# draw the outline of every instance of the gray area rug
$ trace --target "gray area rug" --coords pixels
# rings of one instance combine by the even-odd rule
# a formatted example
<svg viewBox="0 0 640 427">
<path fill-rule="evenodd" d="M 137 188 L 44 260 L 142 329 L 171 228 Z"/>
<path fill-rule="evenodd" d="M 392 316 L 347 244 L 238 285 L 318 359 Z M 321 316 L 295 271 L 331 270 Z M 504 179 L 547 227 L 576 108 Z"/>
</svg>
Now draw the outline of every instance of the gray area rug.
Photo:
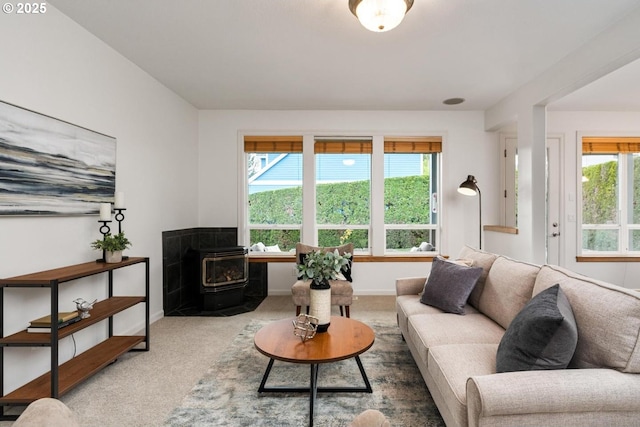
<svg viewBox="0 0 640 427">
<path fill-rule="evenodd" d="M 253 344 L 254 334 L 266 323 L 253 321 L 236 337 L 232 344 L 214 364 L 183 400 L 180 406 L 174 409 L 165 422 L 165 427 L 200 426 L 262 426 L 297 427 L 309 425 L 309 393 L 257 393 L 258 388 L 269 359 L 257 351 Z M 445 426 L 414 362 L 395 324 L 371 324 L 376 336 L 374 346 L 360 356 L 374 393 L 319 393 L 315 407 L 314 426 L 347 426 L 355 416 L 365 409 L 378 409 L 386 415 L 392 426 Z M 355 360 L 351 359 L 335 363 L 320 365 L 318 386 L 362 386 L 363 382 Z M 308 387 L 310 371 L 309 365 L 294 364 L 276 361 L 266 386 L 285 386 Z"/>
</svg>

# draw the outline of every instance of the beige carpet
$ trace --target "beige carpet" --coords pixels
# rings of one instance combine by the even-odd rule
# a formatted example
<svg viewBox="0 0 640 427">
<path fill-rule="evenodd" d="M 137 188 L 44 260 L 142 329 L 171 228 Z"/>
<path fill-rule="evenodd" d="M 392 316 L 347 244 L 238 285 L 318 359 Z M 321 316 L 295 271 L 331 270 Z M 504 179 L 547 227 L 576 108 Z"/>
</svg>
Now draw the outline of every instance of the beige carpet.
<svg viewBox="0 0 640 427">
<path fill-rule="evenodd" d="M 195 384 L 251 320 L 274 320 L 295 315 L 295 309 L 289 296 L 276 297 L 270 296 L 255 311 L 230 317 L 166 317 L 151 325 L 150 337 L 151 351 L 130 353 L 121 357 L 118 362 L 105 369 L 61 398 L 78 416 L 84 427 L 151 427 L 160 426 L 174 408 L 179 405 Z M 395 296 L 369 297 L 365 296 L 357 298 L 351 309 L 351 317 L 365 322 L 380 320 L 391 322 L 395 320 Z M 0 427 L 10 426 L 12 422 L 0 422 Z"/>
</svg>

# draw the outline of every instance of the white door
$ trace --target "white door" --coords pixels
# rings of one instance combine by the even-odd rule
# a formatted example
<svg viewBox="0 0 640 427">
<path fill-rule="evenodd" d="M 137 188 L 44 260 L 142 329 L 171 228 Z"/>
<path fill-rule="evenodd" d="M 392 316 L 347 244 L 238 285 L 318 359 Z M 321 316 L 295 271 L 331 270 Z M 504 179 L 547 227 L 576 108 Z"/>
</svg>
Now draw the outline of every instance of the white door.
<svg viewBox="0 0 640 427">
<path fill-rule="evenodd" d="M 546 246 L 547 250 L 546 257 L 547 264 L 563 265 L 561 248 L 563 242 L 561 218 L 562 177 L 561 172 L 561 159 L 562 137 L 547 137 L 546 148 L 546 201 L 547 209 Z"/>
</svg>

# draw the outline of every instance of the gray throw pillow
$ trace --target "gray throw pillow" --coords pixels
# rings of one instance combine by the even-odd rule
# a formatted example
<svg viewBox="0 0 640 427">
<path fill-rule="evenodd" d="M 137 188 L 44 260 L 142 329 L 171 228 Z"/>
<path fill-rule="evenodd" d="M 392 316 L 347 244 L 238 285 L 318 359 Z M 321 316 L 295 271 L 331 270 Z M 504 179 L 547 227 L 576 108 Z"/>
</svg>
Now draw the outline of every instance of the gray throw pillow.
<svg viewBox="0 0 640 427">
<path fill-rule="evenodd" d="M 436 307 L 446 312 L 458 314 L 465 314 L 464 307 L 474 287 L 483 271 L 481 267 L 471 267 L 448 261 L 443 258 L 438 256 L 433 261 L 431 271 L 424 287 L 420 302 L 424 304 Z"/>
<path fill-rule="evenodd" d="M 537 370 L 564 369 L 569 365 L 574 353 L 577 343 L 577 327 L 569 302 L 558 283 L 538 294 L 527 303 L 510 324 L 502 338 L 498 348 L 496 359 L 496 372 L 502 372 Z"/>
</svg>

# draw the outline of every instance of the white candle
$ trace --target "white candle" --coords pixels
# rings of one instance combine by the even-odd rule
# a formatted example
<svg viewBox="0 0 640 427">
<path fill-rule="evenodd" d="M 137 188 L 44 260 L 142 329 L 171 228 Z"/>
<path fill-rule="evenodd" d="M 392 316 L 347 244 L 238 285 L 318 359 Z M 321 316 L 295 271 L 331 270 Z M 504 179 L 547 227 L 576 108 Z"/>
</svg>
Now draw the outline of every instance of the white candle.
<svg viewBox="0 0 640 427">
<path fill-rule="evenodd" d="M 100 221 L 111 221 L 111 207 L 110 203 L 101 203 L 100 206 Z"/>
<path fill-rule="evenodd" d="M 117 209 L 124 209 L 125 207 L 125 196 L 124 192 L 116 192 L 115 195 L 114 207 Z"/>
</svg>

